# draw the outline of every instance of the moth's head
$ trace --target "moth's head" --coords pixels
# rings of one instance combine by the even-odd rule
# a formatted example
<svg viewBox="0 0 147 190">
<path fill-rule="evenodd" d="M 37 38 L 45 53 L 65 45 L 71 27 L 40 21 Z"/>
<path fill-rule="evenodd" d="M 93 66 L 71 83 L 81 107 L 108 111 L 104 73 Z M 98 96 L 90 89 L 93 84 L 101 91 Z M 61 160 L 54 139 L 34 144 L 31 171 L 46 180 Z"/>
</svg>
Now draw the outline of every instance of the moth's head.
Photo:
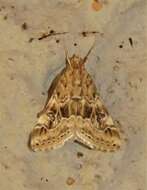
<svg viewBox="0 0 147 190">
<path fill-rule="evenodd" d="M 81 68 L 81 66 L 82 66 L 84 62 L 83 59 L 78 56 L 74 54 L 73 55 L 73 56 L 67 59 L 67 62 L 70 67 L 71 65 L 71 67 L 76 69 L 77 68 Z"/>
<path fill-rule="evenodd" d="M 75 68 L 79 69 L 77 68 L 82 68 L 84 65 L 86 61 L 94 46 L 94 43 L 91 48 L 90 48 L 88 52 L 84 58 L 82 58 L 74 54 L 73 55 L 72 57 L 68 57 L 67 55 L 67 51 L 66 54 L 66 61 L 67 65 L 71 67 L 72 68 L 77 69 Z"/>
</svg>

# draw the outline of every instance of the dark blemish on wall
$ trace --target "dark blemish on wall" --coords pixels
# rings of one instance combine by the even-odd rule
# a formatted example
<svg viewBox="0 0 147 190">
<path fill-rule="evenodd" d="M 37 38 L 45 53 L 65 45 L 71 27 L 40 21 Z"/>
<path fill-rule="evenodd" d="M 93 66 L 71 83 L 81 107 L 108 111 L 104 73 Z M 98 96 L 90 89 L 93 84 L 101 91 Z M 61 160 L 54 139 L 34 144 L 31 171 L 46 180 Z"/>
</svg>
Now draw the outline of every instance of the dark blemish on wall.
<svg viewBox="0 0 147 190">
<path fill-rule="evenodd" d="M 119 44 L 119 48 L 122 49 L 123 47 L 122 43 L 120 46 Z"/>
<path fill-rule="evenodd" d="M 119 70 L 119 66 L 118 65 L 114 65 L 113 68 L 114 72 L 115 71 Z"/>
<path fill-rule="evenodd" d="M 134 84 L 130 81 L 129 80 L 128 85 L 132 88 L 138 89 L 136 88 L 138 88 L 136 84 Z"/>
<path fill-rule="evenodd" d="M 16 7 L 13 5 L 11 5 L 11 8 L 14 9 Z"/>
<path fill-rule="evenodd" d="M 94 31 L 90 32 L 93 34 L 99 33 L 100 32 Z"/>
<path fill-rule="evenodd" d="M 40 93 L 44 96 L 45 94 L 45 92 Z"/>
<path fill-rule="evenodd" d="M 61 41 L 58 39 L 56 39 L 56 43 L 59 43 Z"/>
<path fill-rule="evenodd" d="M 10 80 L 14 80 L 14 76 L 12 74 L 10 77 Z"/>
<path fill-rule="evenodd" d="M 139 80 L 141 82 L 144 80 L 142 79 L 144 78 L 140 77 Z"/>
<path fill-rule="evenodd" d="M 7 20 L 8 16 L 6 14 L 4 17 L 4 20 Z"/>
<path fill-rule="evenodd" d="M 120 87 L 120 83 L 116 77 L 114 80 L 115 84 L 116 82 Z"/>
<path fill-rule="evenodd" d="M 77 43 L 74 43 L 74 46 L 77 46 Z"/>
<path fill-rule="evenodd" d="M 75 183 L 75 179 L 71 177 L 68 177 L 66 181 L 66 184 L 69 185 L 69 186 L 74 184 Z"/>
<path fill-rule="evenodd" d="M 131 37 L 130 36 L 129 41 L 132 48 L 133 46 L 133 41 Z"/>
<path fill-rule="evenodd" d="M 99 174 L 97 174 L 94 176 L 96 181 L 99 183 L 101 180 L 102 182 L 102 176 Z"/>
<path fill-rule="evenodd" d="M 37 39 L 40 40 L 41 40 L 48 37 L 49 35 L 50 37 L 50 34 L 46 35 L 47 34 L 42 34 L 42 36 Z"/>
<path fill-rule="evenodd" d="M 26 22 L 24 22 L 21 27 L 23 30 L 27 30 L 28 28 L 28 26 Z"/>
<path fill-rule="evenodd" d="M 120 61 L 118 60 L 114 61 L 117 63 L 120 63 Z"/>
<path fill-rule="evenodd" d="M 137 161 L 135 160 L 131 160 L 131 163 L 135 163 Z"/>
<path fill-rule="evenodd" d="M 138 132 L 138 131 L 134 129 L 133 132 L 135 136 Z"/>
<path fill-rule="evenodd" d="M 125 142 L 128 142 L 129 140 L 126 136 L 124 139 Z"/>
<path fill-rule="evenodd" d="M 48 179 L 46 177 L 45 180 L 42 176 L 40 180 L 43 181 L 48 182 Z"/>
<path fill-rule="evenodd" d="M 52 34 L 56 32 L 54 30 L 50 30 L 50 34 Z"/>
<path fill-rule="evenodd" d="M 11 169 L 10 168 L 10 166 L 6 165 L 8 164 L 2 163 L 1 164 L 5 170 Z"/>
<path fill-rule="evenodd" d="M 33 38 L 31 38 L 27 41 L 30 43 L 35 39 Z"/>
<path fill-rule="evenodd" d="M 85 155 L 81 152 L 77 152 L 77 157 L 80 158 L 84 156 Z"/>
<path fill-rule="evenodd" d="M 80 162 L 78 165 L 77 163 L 76 169 L 78 169 L 78 170 L 82 168 L 83 166 Z"/>
<path fill-rule="evenodd" d="M 109 89 L 107 92 L 111 94 L 115 92 L 113 89 Z"/>
<path fill-rule="evenodd" d="M 100 61 L 100 57 L 98 56 L 96 56 L 96 60 L 99 61 Z"/>
<path fill-rule="evenodd" d="M 9 61 L 14 61 L 14 59 L 12 58 L 8 58 Z"/>
<path fill-rule="evenodd" d="M 134 99 L 132 96 L 130 99 L 131 102 L 135 100 Z"/>
<path fill-rule="evenodd" d="M 132 83 L 129 81 L 128 83 L 131 88 L 133 87 Z"/>
<path fill-rule="evenodd" d="M 5 6 L 1 6 L 1 9 L 5 9 Z"/>
<path fill-rule="evenodd" d="M 123 48 L 124 42 L 125 41 L 121 41 L 120 45 L 118 46 L 121 50 Z"/>
<path fill-rule="evenodd" d="M 115 167 L 113 169 L 114 172 L 117 172 L 118 169 Z"/>
<path fill-rule="evenodd" d="M 83 37 L 86 37 L 87 35 L 87 33 L 86 32 L 82 32 Z"/>
<path fill-rule="evenodd" d="M 80 35 L 81 33 L 83 37 L 85 37 L 90 34 L 100 34 L 102 36 L 105 34 L 98 32 L 100 31 L 84 31 L 80 33 Z"/>
<path fill-rule="evenodd" d="M 41 40 L 48 37 L 53 36 L 66 34 L 69 32 L 55 32 L 54 30 L 50 30 L 50 32 L 48 33 L 41 34 L 43 35 L 37 39 L 40 40 Z"/>
</svg>

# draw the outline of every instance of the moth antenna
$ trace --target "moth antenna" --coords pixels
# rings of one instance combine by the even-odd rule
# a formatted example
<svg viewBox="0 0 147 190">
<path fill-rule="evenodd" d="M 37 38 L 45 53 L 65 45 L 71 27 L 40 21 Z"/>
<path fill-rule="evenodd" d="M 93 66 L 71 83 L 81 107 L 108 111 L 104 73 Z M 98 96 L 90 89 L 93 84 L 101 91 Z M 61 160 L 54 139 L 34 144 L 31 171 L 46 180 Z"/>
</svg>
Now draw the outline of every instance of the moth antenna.
<svg viewBox="0 0 147 190">
<path fill-rule="evenodd" d="M 88 57 L 90 54 L 95 45 L 95 40 L 94 42 L 86 55 L 83 59 L 83 63 L 82 61 L 83 64 L 87 61 Z"/>
<path fill-rule="evenodd" d="M 66 44 L 63 45 L 65 54 L 66 62 L 67 63 L 71 66 L 70 60 L 68 55 L 68 51 L 65 45 Z"/>
</svg>

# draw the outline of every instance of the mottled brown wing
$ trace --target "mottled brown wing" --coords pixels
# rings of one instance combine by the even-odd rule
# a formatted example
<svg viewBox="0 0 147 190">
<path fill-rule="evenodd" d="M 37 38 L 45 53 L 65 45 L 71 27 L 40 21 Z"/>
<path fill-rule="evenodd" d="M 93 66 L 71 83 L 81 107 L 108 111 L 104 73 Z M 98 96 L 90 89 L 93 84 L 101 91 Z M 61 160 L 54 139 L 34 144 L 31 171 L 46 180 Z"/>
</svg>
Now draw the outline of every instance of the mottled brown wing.
<svg viewBox="0 0 147 190">
<path fill-rule="evenodd" d="M 57 124 L 53 123 L 55 124 L 49 128 L 50 125 L 49 124 L 45 125 L 48 121 L 48 116 L 44 115 L 43 114 L 35 127 L 32 131 L 30 135 L 30 139 L 29 143 L 30 147 L 33 151 L 44 150 L 49 150 L 57 148 L 64 145 L 65 142 L 73 137 L 73 127 L 72 122 L 68 119 L 61 119 Z"/>
<path fill-rule="evenodd" d="M 79 120 L 77 123 L 76 130 L 77 140 L 78 140 L 92 149 L 97 149 L 103 151 L 113 151 L 119 148 L 121 144 L 121 141 L 119 133 L 120 133 L 119 129 L 115 126 L 112 119 L 107 110 L 104 106 L 102 102 L 97 95 L 94 102 L 90 101 L 89 102 L 85 100 L 83 116 L 79 118 Z"/>
<path fill-rule="evenodd" d="M 69 119 L 69 113 L 67 109 L 66 108 L 66 104 L 67 106 L 69 99 L 65 97 L 61 99 L 57 94 L 57 90 L 59 90 L 62 85 L 62 83 L 61 79 L 65 70 L 64 72 L 64 68 L 59 75 L 54 79 L 48 92 L 48 97 L 45 105 L 43 109 L 38 115 L 38 120 L 36 125 L 30 134 L 29 143 L 30 148 L 35 151 L 40 150 L 48 150 L 57 148 L 63 145 L 68 139 L 72 138 L 73 134 L 72 127 L 72 123 Z M 64 92 L 64 90 L 62 94 L 61 92 L 61 96 Z"/>
</svg>

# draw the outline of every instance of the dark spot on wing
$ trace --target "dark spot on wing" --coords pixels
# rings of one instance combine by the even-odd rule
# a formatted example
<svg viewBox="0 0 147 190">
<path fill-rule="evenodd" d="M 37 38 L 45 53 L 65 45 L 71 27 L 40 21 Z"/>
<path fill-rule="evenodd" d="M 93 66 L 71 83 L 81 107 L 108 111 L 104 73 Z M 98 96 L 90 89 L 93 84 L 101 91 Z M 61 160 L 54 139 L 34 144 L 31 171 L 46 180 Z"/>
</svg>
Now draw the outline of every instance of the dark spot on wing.
<svg viewBox="0 0 147 190">
<path fill-rule="evenodd" d="M 58 113 L 57 112 L 57 109 L 55 105 L 49 110 L 54 114 Z"/>
<path fill-rule="evenodd" d="M 86 118 L 90 118 L 90 117 L 92 113 L 92 107 L 89 106 L 91 105 L 86 105 L 85 103 L 84 108 L 84 112 L 83 117 Z"/>
<path fill-rule="evenodd" d="M 64 117 L 69 117 L 69 109 L 67 104 L 65 105 L 64 106 L 60 108 L 61 112 L 61 115 Z"/>
<path fill-rule="evenodd" d="M 105 117 L 105 113 L 97 112 L 96 113 L 97 121 L 99 122 L 100 121 Z"/>
</svg>

